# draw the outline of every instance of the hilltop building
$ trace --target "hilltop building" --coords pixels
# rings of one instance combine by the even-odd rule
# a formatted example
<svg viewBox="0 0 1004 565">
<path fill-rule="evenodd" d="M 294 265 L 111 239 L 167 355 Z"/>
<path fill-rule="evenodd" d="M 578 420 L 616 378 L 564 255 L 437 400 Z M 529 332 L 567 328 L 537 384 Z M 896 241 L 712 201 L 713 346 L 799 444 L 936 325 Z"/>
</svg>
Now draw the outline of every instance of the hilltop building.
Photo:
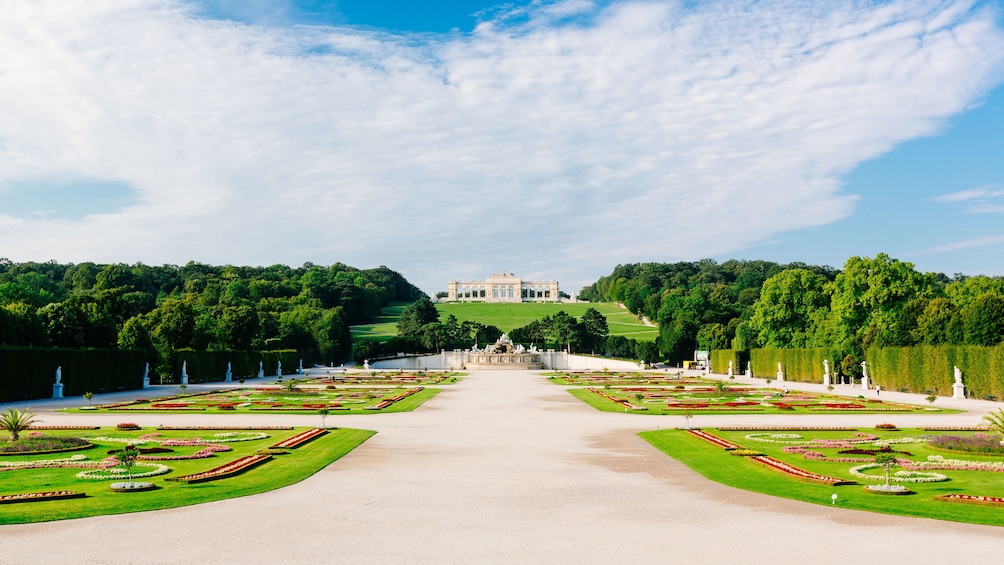
<svg viewBox="0 0 1004 565">
<path fill-rule="evenodd" d="M 560 302 L 560 293 L 558 281 L 525 281 L 513 274 L 504 271 L 500 273 L 496 273 L 482 281 L 449 281 L 446 301 L 505 303 L 534 302 Z"/>
</svg>

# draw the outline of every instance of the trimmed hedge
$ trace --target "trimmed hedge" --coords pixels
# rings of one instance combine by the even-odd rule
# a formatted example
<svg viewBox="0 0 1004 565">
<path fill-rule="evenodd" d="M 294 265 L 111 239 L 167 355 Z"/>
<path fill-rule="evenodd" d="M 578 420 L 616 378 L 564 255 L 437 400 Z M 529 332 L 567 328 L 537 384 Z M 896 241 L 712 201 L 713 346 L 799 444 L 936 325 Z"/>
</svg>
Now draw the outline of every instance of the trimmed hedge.
<svg viewBox="0 0 1004 565">
<path fill-rule="evenodd" d="M 172 382 L 180 383 L 182 364 L 187 362 L 186 369 L 190 383 L 226 381 L 227 363 L 231 363 L 232 380 L 258 376 L 259 362 L 261 362 L 266 376 L 275 376 L 281 359 L 284 374 L 294 374 L 299 366 L 300 355 L 296 350 L 252 351 L 200 351 L 189 349 L 183 349 L 173 352 L 171 358 Z M 304 359 L 305 367 L 309 367 L 308 361 Z"/>
<path fill-rule="evenodd" d="M 833 351 L 825 348 L 793 348 L 791 349 L 755 349 L 750 352 L 750 360 L 754 376 L 775 378 L 777 373 L 777 363 L 781 362 L 786 381 L 822 383 L 824 371 L 823 360 L 829 359 L 830 370 L 831 376 L 836 374 L 839 361 Z"/>
<path fill-rule="evenodd" d="M 954 367 L 958 366 L 962 372 L 967 396 L 973 398 L 1004 400 L 1004 344 L 992 347 L 969 345 L 952 345 L 870 348 L 866 354 L 870 382 L 885 389 L 948 396 L 953 395 Z M 787 381 L 822 383 L 823 377 L 823 359 L 829 359 L 831 376 L 838 382 L 840 356 L 834 351 L 826 348 L 804 349 L 755 349 L 749 352 L 754 376 L 774 378 L 777 372 L 777 362 L 781 362 Z M 727 374 L 728 360 L 741 355 L 731 350 L 714 350 L 712 354 L 712 370 L 717 374 Z"/>
<path fill-rule="evenodd" d="M 928 346 L 874 348 L 868 350 L 869 375 L 875 383 L 889 390 L 905 389 L 911 392 L 925 393 L 930 392 L 948 397 L 953 393 L 954 367 L 958 366 L 962 372 L 967 396 L 974 398 L 985 398 L 1004 399 L 1004 345 L 989 347 L 970 345 L 940 345 Z"/>
<path fill-rule="evenodd" d="M 62 367 L 63 396 L 79 396 L 87 392 L 109 392 L 119 390 L 141 389 L 145 362 L 145 353 L 137 350 L 83 349 L 0 348 L 0 402 L 52 398 L 56 367 Z"/>
<path fill-rule="evenodd" d="M 734 375 L 742 375 L 746 370 L 746 363 L 749 359 L 748 352 L 731 349 L 722 349 L 720 350 L 712 350 L 710 353 L 710 363 L 712 373 L 724 375 L 728 375 L 729 361 L 733 362 L 733 371 Z"/>
</svg>

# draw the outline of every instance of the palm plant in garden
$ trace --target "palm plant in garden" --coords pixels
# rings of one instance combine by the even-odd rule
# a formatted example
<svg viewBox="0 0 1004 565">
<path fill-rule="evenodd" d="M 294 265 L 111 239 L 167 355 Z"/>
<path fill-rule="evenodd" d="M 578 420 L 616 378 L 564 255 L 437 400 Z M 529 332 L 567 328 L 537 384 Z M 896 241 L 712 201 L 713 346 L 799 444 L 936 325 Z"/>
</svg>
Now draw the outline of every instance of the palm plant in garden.
<svg viewBox="0 0 1004 565">
<path fill-rule="evenodd" d="M 283 389 L 286 392 L 293 392 L 297 391 L 298 387 L 297 386 L 298 384 L 296 379 L 290 379 L 282 383 Z"/>
<path fill-rule="evenodd" d="M 992 412 L 984 416 L 983 419 L 987 421 L 989 425 L 989 429 L 994 432 L 1004 435 L 1004 409 L 1000 409 L 996 412 Z"/>
<path fill-rule="evenodd" d="M 35 421 L 34 415 L 30 413 L 27 409 L 22 410 L 18 410 L 14 408 L 9 408 L 2 414 L 0 414 L 0 428 L 10 434 L 10 441 L 18 441 L 20 438 L 20 433 L 28 429 Z"/>
</svg>

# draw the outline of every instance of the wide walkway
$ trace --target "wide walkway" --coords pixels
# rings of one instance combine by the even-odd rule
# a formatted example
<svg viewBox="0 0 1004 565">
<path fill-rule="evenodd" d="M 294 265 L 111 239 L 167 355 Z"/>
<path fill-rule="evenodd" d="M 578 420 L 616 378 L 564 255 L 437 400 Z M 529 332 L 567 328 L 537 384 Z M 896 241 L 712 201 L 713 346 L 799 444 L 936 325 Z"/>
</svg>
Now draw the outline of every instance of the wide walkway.
<svg viewBox="0 0 1004 565">
<path fill-rule="evenodd" d="M 991 560 L 1004 548 L 1004 529 L 889 516 L 800 503 L 740 491 L 706 481 L 634 436 L 637 431 L 682 425 L 681 418 L 596 412 L 533 372 L 474 372 L 413 413 L 336 417 L 337 426 L 377 429 L 379 433 L 346 457 L 299 484 L 265 494 L 176 509 L 48 523 L 0 527 L 0 563 L 633 563 L 638 561 L 716 563 L 964 563 Z M 235 416 L 129 415 L 143 425 L 192 421 L 234 423 Z M 817 425 L 875 424 L 877 419 L 907 423 L 892 417 L 825 415 L 810 418 Z M 122 416 L 41 413 L 49 424 L 84 420 L 115 424 Z M 317 417 L 257 415 L 241 421 L 317 425 Z M 761 424 L 779 424 L 782 417 L 735 417 L 695 417 L 703 425 L 749 420 Z M 976 425 L 978 414 L 933 417 L 946 425 Z"/>
</svg>

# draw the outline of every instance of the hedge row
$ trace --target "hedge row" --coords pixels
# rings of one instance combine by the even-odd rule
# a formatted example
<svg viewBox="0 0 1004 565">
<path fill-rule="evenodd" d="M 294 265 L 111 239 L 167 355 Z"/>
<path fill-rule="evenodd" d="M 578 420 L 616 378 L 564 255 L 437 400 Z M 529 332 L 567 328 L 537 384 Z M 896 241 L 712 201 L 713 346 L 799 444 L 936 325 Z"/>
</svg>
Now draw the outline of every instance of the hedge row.
<svg viewBox="0 0 1004 565">
<path fill-rule="evenodd" d="M 866 353 L 870 382 L 886 389 L 949 396 L 953 394 L 954 367 L 959 367 L 962 372 L 967 395 L 973 398 L 1004 399 L 1004 345 L 989 347 L 970 345 L 926 346 L 873 348 Z M 786 379 L 790 381 L 822 383 L 824 371 L 823 360 L 828 358 L 834 383 L 838 382 L 840 356 L 834 351 L 826 348 L 794 349 L 755 349 L 749 352 L 753 372 L 756 377 L 774 377 L 777 372 L 777 363 L 781 363 Z M 727 374 L 729 359 L 733 360 L 735 366 L 745 370 L 745 365 L 739 363 L 742 354 L 733 350 L 714 350 L 711 354 L 712 371 L 717 374 Z"/>
<path fill-rule="evenodd" d="M 733 362 L 733 375 L 742 375 L 746 370 L 746 363 L 749 359 L 749 355 L 747 352 L 733 349 L 724 349 L 720 350 L 712 350 L 710 354 L 710 361 L 711 371 L 716 374 L 724 375 L 728 374 L 729 362 Z"/>
<path fill-rule="evenodd" d="M 224 382 L 229 362 L 233 380 L 258 376 L 260 362 L 265 376 L 276 376 L 279 360 L 282 364 L 282 374 L 295 374 L 301 358 L 296 350 L 250 351 L 200 351 L 188 349 L 174 351 L 171 361 L 171 382 L 180 383 L 183 363 L 187 363 L 186 371 L 189 376 L 189 383 L 212 382 Z M 310 367 L 305 359 L 305 367 Z"/>
<path fill-rule="evenodd" d="M 934 346 L 872 348 L 867 353 L 869 375 L 876 384 L 891 390 L 905 389 L 911 392 L 931 392 L 946 396 L 953 394 L 954 367 L 958 366 L 962 373 L 967 396 L 973 398 L 1004 399 L 1004 345 L 989 347 L 969 345 L 940 345 Z"/>
<path fill-rule="evenodd" d="M 0 402 L 52 398 L 56 368 L 61 368 L 64 397 L 80 396 L 89 391 L 95 393 L 142 389 L 146 360 L 144 352 L 136 350 L 84 349 L 0 348 Z M 171 382 L 180 383 L 182 362 L 186 362 L 190 383 L 224 381 L 229 361 L 233 380 L 257 375 L 260 361 L 267 376 L 275 376 L 281 360 L 283 374 L 296 374 L 301 355 L 295 350 L 282 350 L 255 352 L 178 350 L 173 353 L 171 361 L 172 373 Z M 160 384 L 152 367 L 149 374 L 152 384 Z M 304 358 L 305 367 L 310 366 Z"/>
<path fill-rule="evenodd" d="M 145 361 L 143 352 L 139 350 L 0 348 L 0 402 L 52 398 L 56 369 L 61 368 L 63 396 L 79 396 L 87 392 L 108 392 L 141 388 Z"/>
</svg>

